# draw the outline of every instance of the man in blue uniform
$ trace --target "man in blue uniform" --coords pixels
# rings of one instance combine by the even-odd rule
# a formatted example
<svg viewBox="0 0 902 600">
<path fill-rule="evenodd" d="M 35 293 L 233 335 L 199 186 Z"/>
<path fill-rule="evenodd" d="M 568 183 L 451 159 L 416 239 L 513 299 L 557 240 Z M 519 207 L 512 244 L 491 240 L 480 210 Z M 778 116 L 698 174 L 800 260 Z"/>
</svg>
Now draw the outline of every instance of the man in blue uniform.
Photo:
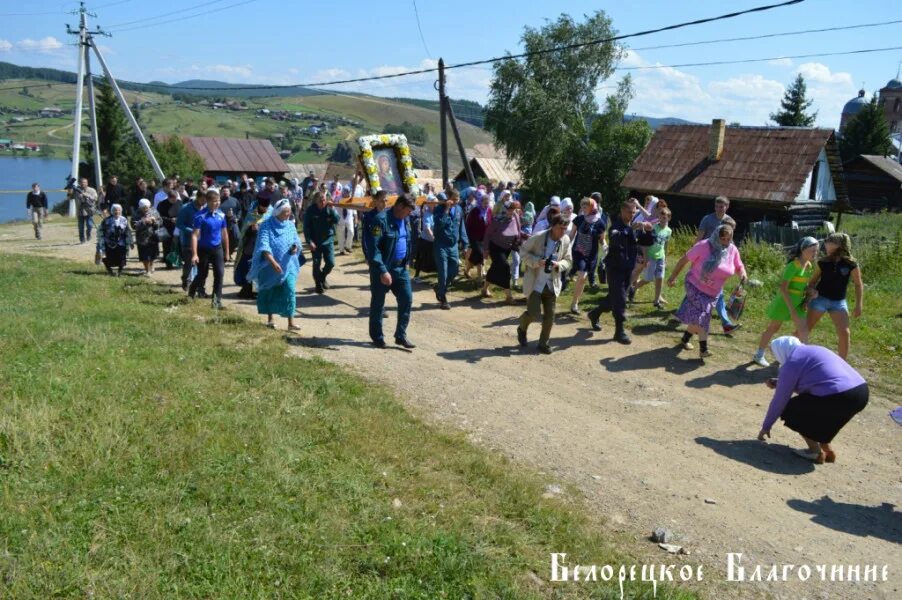
<svg viewBox="0 0 902 600">
<path fill-rule="evenodd" d="M 447 300 L 447 290 L 458 274 L 460 265 L 459 252 L 459 244 L 469 245 L 469 241 L 466 233 L 463 210 L 459 204 L 460 196 L 458 190 L 452 190 L 449 195 L 443 192 L 437 195 L 439 203 L 433 211 L 434 230 L 434 255 L 438 279 L 435 291 L 441 309 L 450 310 L 450 305 Z"/>
<path fill-rule="evenodd" d="M 360 236 L 361 247 L 366 261 L 369 265 L 369 255 L 367 251 L 367 237 L 362 233 L 370 228 L 381 213 L 385 210 L 387 194 L 384 190 L 379 190 L 373 197 L 372 204 L 372 208 L 363 214 L 361 221 L 362 225 Z M 383 304 L 382 315 L 383 319 L 388 318 L 387 311 Z"/>
<path fill-rule="evenodd" d="M 588 314 L 593 331 L 601 331 L 599 320 L 602 312 L 611 311 L 615 322 L 614 340 L 623 344 L 631 344 L 631 339 L 624 329 L 625 311 L 631 276 L 637 260 L 638 248 L 636 233 L 631 224 L 637 211 L 635 204 L 631 199 L 622 203 L 620 212 L 612 218 L 608 238 L 609 250 L 604 260 L 608 286 L 608 295 L 600 301 L 599 305 Z"/>
<path fill-rule="evenodd" d="M 416 348 L 407 338 L 407 328 L 410 318 L 412 303 L 412 293 L 408 270 L 411 246 L 410 224 L 408 219 L 415 206 L 415 201 L 411 195 L 406 193 L 399 196 L 392 207 L 378 213 L 364 230 L 364 247 L 370 274 L 371 300 L 369 315 L 369 333 L 375 347 L 386 348 L 382 327 L 382 318 L 386 293 L 391 290 L 396 299 L 398 307 L 398 319 L 394 335 L 395 343 L 409 349 Z"/>
<path fill-rule="evenodd" d="M 311 252 L 313 263 L 313 277 L 317 294 L 322 294 L 324 290 L 329 288 L 326 278 L 335 266 L 334 245 L 335 228 L 340 219 L 340 215 L 332 205 L 331 197 L 326 196 L 321 192 L 316 192 L 313 197 L 313 202 L 304 213 L 304 235 Z"/>
<path fill-rule="evenodd" d="M 192 263 L 198 265 L 198 271 L 188 290 L 190 298 L 194 298 L 198 290 L 204 288 L 209 267 L 212 266 L 214 277 L 212 305 L 214 309 L 221 309 L 222 288 L 224 275 L 224 262 L 229 253 L 229 245 L 226 216 L 219 210 L 220 202 L 220 195 L 214 190 L 209 190 L 206 194 L 207 205 L 206 210 L 199 211 L 194 218 L 192 230 Z"/>
</svg>

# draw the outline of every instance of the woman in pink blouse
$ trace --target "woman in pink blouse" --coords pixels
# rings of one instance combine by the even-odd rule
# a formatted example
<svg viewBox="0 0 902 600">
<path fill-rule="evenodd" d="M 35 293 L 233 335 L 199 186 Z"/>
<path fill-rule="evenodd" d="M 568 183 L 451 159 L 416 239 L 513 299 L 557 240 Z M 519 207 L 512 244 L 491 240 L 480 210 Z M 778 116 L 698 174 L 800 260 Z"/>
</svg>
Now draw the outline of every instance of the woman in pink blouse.
<svg viewBox="0 0 902 600">
<path fill-rule="evenodd" d="M 748 278 L 738 250 L 732 242 L 734 229 L 728 225 L 720 225 L 708 239 L 698 242 L 680 259 L 668 280 L 668 285 L 673 288 L 678 275 L 689 262 L 692 266 L 685 279 L 686 295 L 675 316 L 688 327 L 682 338 L 682 347 L 687 350 L 692 350 L 691 338 L 693 334 L 698 334 L 699 338 L 701 361 L 712 355 L 707 346 L 707 341 L 712 311 L 727 279 L 736 274 L 740 275 L 743 284 Z"/>
</svg>

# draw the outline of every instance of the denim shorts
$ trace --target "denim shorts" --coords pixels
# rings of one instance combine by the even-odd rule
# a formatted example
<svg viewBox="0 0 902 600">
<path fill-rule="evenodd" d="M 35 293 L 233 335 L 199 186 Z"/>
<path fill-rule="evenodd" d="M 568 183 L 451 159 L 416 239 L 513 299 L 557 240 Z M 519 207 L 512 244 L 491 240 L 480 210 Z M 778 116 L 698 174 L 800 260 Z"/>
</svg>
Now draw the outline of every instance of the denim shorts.
<svg viewBox="0 0 902 600">
<path fill-rule="evenodd" d="M 655 279 L 663 279 L 665 272 L 665 259 L 661 258 L 662 259 L 647 259 L 646 266 L 644 270 L 644 279 L 649 282 Z"/>
<path fill-rule="evenodd" d="M 812 310 L 820 312 L 844 312 L 849 313 L 846 299 L 836 300 L 832 300 L 823 296 L 819 296 L 808 302 L 808 310 Z"/>
</svg>

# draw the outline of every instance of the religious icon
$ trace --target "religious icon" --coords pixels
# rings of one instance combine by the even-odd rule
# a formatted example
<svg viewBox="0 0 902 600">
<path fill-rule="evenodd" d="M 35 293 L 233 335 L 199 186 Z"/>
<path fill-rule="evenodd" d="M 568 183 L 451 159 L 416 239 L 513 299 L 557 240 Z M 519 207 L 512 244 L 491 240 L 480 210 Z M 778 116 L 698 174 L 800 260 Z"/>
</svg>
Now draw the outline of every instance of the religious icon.
<svg viewBox="0 0 902 600">
<path fill-rule="evenodd" d="M 397 195 L 403 193 L 403 180 L 399 169 L 396 151 L 394 147 L 374 148 L 373 153 L 376 164 L 381 189 L 385 190 L 390 195 Z"/>
</svg>

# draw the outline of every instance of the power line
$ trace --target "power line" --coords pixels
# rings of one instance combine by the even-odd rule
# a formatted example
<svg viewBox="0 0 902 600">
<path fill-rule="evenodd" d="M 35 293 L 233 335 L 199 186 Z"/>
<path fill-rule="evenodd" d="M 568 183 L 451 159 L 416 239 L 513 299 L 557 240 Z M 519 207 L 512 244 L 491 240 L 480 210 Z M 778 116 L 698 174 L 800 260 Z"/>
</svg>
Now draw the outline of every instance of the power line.
<svg viewBox="0 0 902 600">
<path fill-rule="evenodd" d="M 893 47 L 855 50 L 838 52 L 780 56 L 776 57 L 703 62 L 675 64 L 669 65 L 650 65 L 626 67 L 619 67 L 614 70 L 640 70 L 666 68 L 678 68 L 721 65 L 743 64 L 788 59 L 799 59 L 871 53 L 889 51 L 902 50 L 902 46 Z"/>
<path fill-rule="evenodd" d="M 119 23 L 108 26 L 111 29 L 139 23 L 147 23 L 156 19 L 194 10 L 200 8 L 225 1 L 226 0 L 212 0 L 196 5 L 182 8 L 150 17 L 146 17 L 126 22 Z"/>
<path fill-rule="evenodd" d="M 420 38 L 422 42 L 424 49 L 428 58 L 431 58 L 432 54 L 429 50 L 421 25 L 420 19 L 417 6 L 416 0 L 412 0 L 415 16 L 419 33 Z"/>
<path fill-rule="evenodd" d="M 748 14 L 765 11 L 801 3 L 806 0 L 788 0 L 780 3 L 762 6 L 712 17 L 705 18 L 638 32 L 630 34 L 626 34 L 517 54 L 455 64 L 446 66 L 445 71 L 449 70 L 522 58 L 606 43 L 636 37 L 640 37 L 658 33 L 721 20 L 729 19 Z M 299 87 L 321 87 L 333 85 L 390 79 L 413 75 L 437 72 L 438 67 L 408 71 L 399 73 L 343 80 L 282 85 L 256 86 L 243 86 L 224 88 L 180 88 L 184 90 L 230 91 L 269 89 L 287 89 Z M 244 4 L 252 0 L 247 0 L 237 4 Z"/>
<path fill-rule="evenodd" d="M 245 0 L 217 8 L 213 10 L 204 11 L 191 15 L 180 16 L 165 20 L 137 25 L 117 30 L 115 32 L 124 32 L 141 29 L 176 22 L 180 22 L 191 19 L 217 13 L 223 10 L 256 2 L 258 0 Z"/>
<path fill-rule="evenodd" d="M 638 48 L 632 48 L 629 50 L 639 51 L 683 47 L 717 43 L 756 40 L 795 35 L 838 31 L 883 26 L 902 23 L 902 19 L 892 21 L 844 26 L 776 33 L 751 36 L 718 39 L 653 46 Z"/>
</svg>

